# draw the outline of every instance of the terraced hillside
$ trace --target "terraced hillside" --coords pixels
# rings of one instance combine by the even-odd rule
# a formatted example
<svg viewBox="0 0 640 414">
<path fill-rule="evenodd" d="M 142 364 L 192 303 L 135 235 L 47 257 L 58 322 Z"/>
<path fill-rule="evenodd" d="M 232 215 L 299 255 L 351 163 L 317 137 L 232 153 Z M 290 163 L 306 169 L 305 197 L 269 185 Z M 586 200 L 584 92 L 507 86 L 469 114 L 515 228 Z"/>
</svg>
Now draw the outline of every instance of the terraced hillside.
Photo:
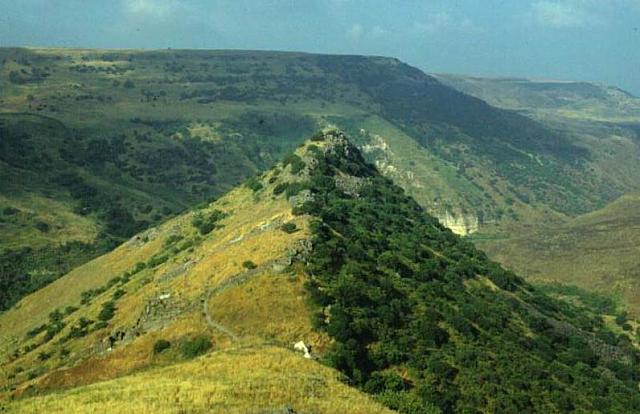
<svg viewBox="0 0 640 414">
<path fill-rule="evenodd" d="M 142 412 L 173 412 L 174 408 L 192 412 L 266 410 L 289 412 L 385 412 L 383 406 L 403 412 L 611 411 L 640 412 L 640 394 L 637 387 L 637 323 L 628 320 L 624 331 L 597 309 L 553 299 L 489 260 L 470 243 L 454 235 L 389 180 L 383 177 L 339 131 L 319 133 L 276 166 L 211 203 L 136 235 L 110 253 L 77 268 L 0 315 L 2 382 L 7 412 L 32 412 L 34 408 L 51 412 L 130 411 L 132 399 Z M 309 359 L 292 349 L 301 340 L 311 349 Z"/>
</svg>

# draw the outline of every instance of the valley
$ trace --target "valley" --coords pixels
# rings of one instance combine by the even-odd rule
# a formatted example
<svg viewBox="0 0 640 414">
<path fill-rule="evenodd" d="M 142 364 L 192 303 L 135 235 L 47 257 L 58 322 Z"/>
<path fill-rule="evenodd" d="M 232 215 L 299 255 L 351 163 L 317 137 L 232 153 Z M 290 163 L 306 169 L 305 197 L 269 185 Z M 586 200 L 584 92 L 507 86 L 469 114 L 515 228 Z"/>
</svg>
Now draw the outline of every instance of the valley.
<svg viewBox="0 0 640 414">
<path fill-rule="evenodd" d="M 0 49 L 0 82 L 3 92 L 0 101 L 1 156 L 0 227 L 3 261 L 2 286 L 12 286 L 12 293 L 1 296 L 0 305 L 4 310 L 20 298 L 92 258 L 109 251 L 136 232 L 166 220 L 190 206 L 212 200 L 254 174 L 269 167 L 319 127 L 334 126 L 344 129 L 372 163 L 406 190 L 418 203 L 460 233 L 504 234 L 503 229 L 542 222 L 559 225 L 576 216 L 600 209 L 624 194 L 639 190 L 638 141 L 632 130 L 616 122 L 634 123 L 634 98 L 611 91 L 609 100 L 619 99 L 618 116 L 603 114 L 609 124 L 576 119 L 568 123 L 522 111 L 523 102 L 477 94 L 492 104 L 511 103 L 501 110 L 446 86 L 447 81 L 463 90 L 462 83 L 430 76 L 393 58 L 318 55 L 298 53 L 235 51 L 20 49 Z M 538 102 L 526 94 L 520 101 Z"/>
<path fill-rule="evenodd" d="M 90 261 L 30 295 L 0 315 L 3 407 L 7 412 L 32 412 L 35 406 L 53 412 L 84 412 L 98 408 L 123 413 L 135 399 L 142 412 L 207 411 L 245 412 L 256 404 L 269 410 L 375 412 L 423 410 L 429 412 L 540 410 L 640 410 L 636 379 L 638 324 L 630 319 L 622 329 L 611 309 L 570 302 L 545 293 L 486 257 L 467 240 L 454 235 L 394 183 L 380 174 L 340 130 L 328 129 L 314 135 L 276 165 L 218 198 L 141 232 L 107 254 Z M 293 348 L 300 340 L 311 350 L 309 359 Z"/>
</svg>

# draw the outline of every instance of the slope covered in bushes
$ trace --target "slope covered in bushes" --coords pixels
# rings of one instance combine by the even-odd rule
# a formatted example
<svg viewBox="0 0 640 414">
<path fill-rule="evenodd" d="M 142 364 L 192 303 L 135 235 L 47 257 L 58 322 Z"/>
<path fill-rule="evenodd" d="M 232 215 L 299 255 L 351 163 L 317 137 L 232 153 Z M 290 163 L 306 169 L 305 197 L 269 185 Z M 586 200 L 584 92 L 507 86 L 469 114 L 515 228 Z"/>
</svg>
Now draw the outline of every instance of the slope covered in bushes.
<svg viewBox="0 0 640 414">
<path fill-rule="evenodd" d="M 390 407 L 406 413 L 439 412 L 565 412 L 569 411 L 628 412 L 640 410 L 640 395 L 637 390 L 639 354 L 626 335 L 616 336 L 605 328 L 603 320 L 547 296 L 493 262 L 469 243 L 445 229 L 399 188 L 364 162 L 359 152 L 339 134 L 326 136 L 330 143 L 311 149 L 317 153 L 307 186 L 313 197 L 295 211 L 315 216 L 312 226 L 314 249 L 307 266 L 312 277 L 307 288 L 317 306 L 316 326 L 329 334 L 335 342 L 326 356 L 327 362 L 341 371 L 357 386 L 375 395 Z"/>
</svg>

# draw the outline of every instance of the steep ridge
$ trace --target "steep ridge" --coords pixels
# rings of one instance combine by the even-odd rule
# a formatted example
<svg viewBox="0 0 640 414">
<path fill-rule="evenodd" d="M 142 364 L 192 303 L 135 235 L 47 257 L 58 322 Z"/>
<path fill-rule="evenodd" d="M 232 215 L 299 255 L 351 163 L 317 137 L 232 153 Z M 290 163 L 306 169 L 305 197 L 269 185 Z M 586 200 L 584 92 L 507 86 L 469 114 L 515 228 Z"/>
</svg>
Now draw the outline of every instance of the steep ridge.
<svg viewBox="0 0 640 414">
<path fill-rule="evenodd" d="M 139 231 L 159 223 L 192 206 L 219 196 L 254 174 L 274 164 L 319 127 L 334 125 L 346 131 L 381 172 L 405 188 L 427 211 L 467 233 L 514 222 L 535 223 L 593 211 L 628 191 L 640 191 L 640 169 L 636 160 L 640 149 L 636 135 L 583 139 L 510 110 L 498 109 L 476 98 L 457 91 L 421 71 L 392 58 L 247 51 L 13 49 L 4 47 L 0 52 L 0 232 L 0 284 L 11 288 L 0 292 L 0 310 L 76 266 L 106 252 Z M 64 254 L 64 265 L 55 259 Z"/>
<path fill-rule="evenodd" d="M 208 410 L 290 409 L 299 412 L 384 412 L 378 402 L 401 412 L 538 411 L 640 411 L 638 352 L 628 332 L 613 334 L 597 312 L 552 299 L 488 259 L 467 241 L 454 235 L 365 160 L 341 132 L 329 130 L 316 135 L 275 167 L 203 208 L 182 215 L 138 235 L 110 253 L 80 267 L 0 315 L 3 382 L 7 395 L 19 398 L 6 409 L 27 413 L 36 406 L 54 412 L 85 412 L 90 409 L 127 410 L 125 400 L 136 399 L 148 412 L 169 412 L 176 407 L 189 411 Z M 339 374 L 292 352 L 294 343 L 302 340 L 311 350 L 311 356 L 342 372 L 342 381 L 374 396 L 378 404 L 336 380 Z M 243 371 L 236 379 L 229 378 L 230 365 Z M 194 363 L 187 359 L 207 352 Z M 283 375 L 297 386 L 283 384 Z"/>
</svg>

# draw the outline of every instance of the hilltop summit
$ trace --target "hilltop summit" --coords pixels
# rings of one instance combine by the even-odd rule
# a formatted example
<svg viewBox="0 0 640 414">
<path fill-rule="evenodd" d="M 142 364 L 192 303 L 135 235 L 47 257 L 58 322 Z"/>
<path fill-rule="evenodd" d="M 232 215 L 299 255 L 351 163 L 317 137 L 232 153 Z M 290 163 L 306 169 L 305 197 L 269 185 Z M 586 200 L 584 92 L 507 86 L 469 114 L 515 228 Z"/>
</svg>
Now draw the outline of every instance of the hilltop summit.
<svg viewBox="0 0 640 414">
<path fill-rule="evenodd" d="M 548 297 L 492 261 L 469 242 L 454 235 L 366 160 L 340 130 L 328 129 L 313 136 L 273 168 L 235 188 L 221 198 L 140 233 L 110 253 L 77 268 L 40 291 L 28 296 L 0 317 L 3 383 L 9 395 L 21 398 L 8 407 L 16 412 L 28 412 L 35 407 L 47 412 L 126 411 L 133 399 L 143 409 L 167 413 L 177 407 L 190 411 L 245 412 L 250 409 L 289 409 L 295 412 L 385 412 L 386 408 L 406 412 L 489 412 L 640 411 L 638 353 L 626 335 L 610 333 L 599 316 Z M 293 346 L 301 342 L 309 352 L 297 353 Z"/>
</svg>

